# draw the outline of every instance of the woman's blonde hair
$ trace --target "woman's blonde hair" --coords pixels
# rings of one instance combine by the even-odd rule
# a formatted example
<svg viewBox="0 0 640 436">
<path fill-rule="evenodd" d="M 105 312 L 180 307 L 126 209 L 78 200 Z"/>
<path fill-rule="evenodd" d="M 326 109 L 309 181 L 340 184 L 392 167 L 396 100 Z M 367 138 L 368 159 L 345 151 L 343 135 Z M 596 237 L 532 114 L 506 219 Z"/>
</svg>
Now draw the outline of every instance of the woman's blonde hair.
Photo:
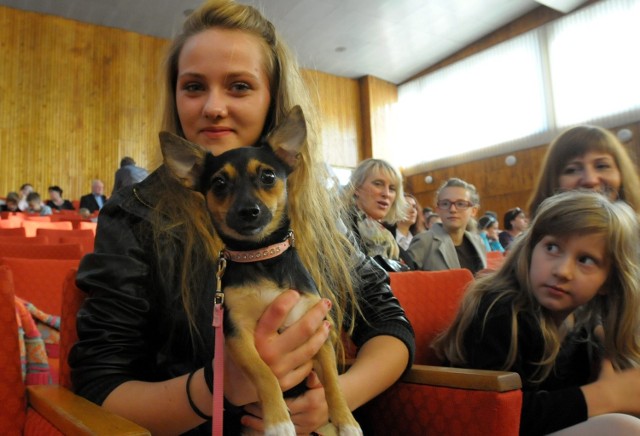
<svg viewBox="0 0 640 436">
<path fill-rule="evenodd" d="M 356 203 L 355 193 L 365 182 L 367 178 L 373 174 L 381 174 L 389 178 L 396 187 L 396 197 L 387 214 L 384 218 L 385 223 L 393 224 L 405 218 L 409 206 L 404 197 L 403 185 L 402 177 L 398 170 L 385 160 L 369 158 L 359 163 L 352 173 L 349 182 L 344 191 L 345 201 L 348 207 L 353 207 Z"/>
<path fill-rule="evenodd" d="M 559 180 L 562 172 L 571 159 L 582 156 L 586 153 L 595 151 L 605 153 L 612 156 L 620 172 L 621 182 L 618 198 L 629 204 L 636 212 L 640 213 L 640 180 L 634 164 L 625 148 L 613 133 L 606 129 L 597 126 L 587 125 L 582 125 L 567 129 L 552 141 L 544 158 L 535 189 L 530 198 L 528 208 L 530 218 L 535 215 L 537 209 L 544 199 L 559 192 Z"/>
<path fill-rule="evenodd" d="M 508 370 L 514 365 L 518 352 L 518 314 L 526 314 L 538 321 L 544 342 L 544 351 L 540 362 L 533 362 L 538 368 L 528 382 L 538 383 L 544 380 L 552 369 L 561 345 L 558 330 L 549 311 L 542 307 L 534 297 L 530 280 L 530 271 L 533 248 L 546 236 L 551 235 L 562 239 L 587 234 L 601 234 L 605 241 L 605 259 L 611 259 L 609 274 L 599 294 L 578 310 L 574 311 L 576 329 L 585 327 L 591 335 L 593 327 L 602 321 L 605 334 L 604 345 L 605 353 L 612 361 L 615 368 L 620 369 L 640 366 L 640 258 L 640 229 L 635 212 L 623 201 L 611 202 L 604 195 L 591 191 L 577 190 L 558 194 L 549 198 L 543 202 L 529 230 L 514 242 L 513 247 L 501 268 L 494 273 L 480 278 L 470 286 L 454 321 L 450 327 L 434 341 L 433 346 L 438 356 L 457 366 L 469 366 L 464 340 L 473 319 L 479 316 L 485 323 L 496 304 L 509 304 L 511 309 L 512 328 L 510 350 L 500 370 Z M 485 313 L 478 313 L 481 301 L 493 301 Z"/>
<path fill-rule="evenodd" d="M 342 212 L 325 188 L 328 176 L 319 146 L 318 117 L 295 60 L 271 23 L 254 8 L 227 0 L 212 0 L 203 4 L 186 19 L 181 33 L 174 40 L 168 52 L 165 65 L 165 100 L 163 129 L 184 136 L 179 120 L 176 102 L 176 89 L 179 56 L 186 41 L 194 35 L 212 28 L 221 28 L 242 31 L 256 36 L 262 43 L 265 53 L 265 70 L 269 79 L 271 102 L 263 130 L 265 135 L 284 118 L 296 104 L 302 107 L 307 124 L 307 143 L 300 155 L 297 167 L 288 179 L 288 210 L 299 253 L 303 262 L 316 282 L 321 294 L 333 301 L 333 317 L 336 322 L 336 332 L 340 332 L 344 317 L 358 310 L 354 289 L 356 283 L 353 273 L 356 259 L 354 248 L 344 233 L 339 230 Z M 197 331 L 195 313 L 199 298 L 197 292 L 202 289 L 207 277 L 206 272 L 216 263 L 220 242 L 212 239 L 213 230 L 203 197 L 197 192 L 189 192 L 167 175 L 162 166 L 159 171 L 162 183 L 157 186 L 159 200 L 155 207 L 155 240 L 158 254 L 178 249 L 179 255 L 171 257 L 163 268 L 169 279 L 177 282 L 192 330 Z M 179 271 L 179 277 L 175 277 L 173 271 Z"/>
</svg>

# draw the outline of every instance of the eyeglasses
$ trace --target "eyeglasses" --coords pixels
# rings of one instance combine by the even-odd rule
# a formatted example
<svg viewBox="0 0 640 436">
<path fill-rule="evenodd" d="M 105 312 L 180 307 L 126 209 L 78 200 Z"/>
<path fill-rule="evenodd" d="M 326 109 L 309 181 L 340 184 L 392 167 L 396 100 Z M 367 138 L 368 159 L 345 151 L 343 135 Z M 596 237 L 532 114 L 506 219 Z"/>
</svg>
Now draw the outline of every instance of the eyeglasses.
<svg viewBox="0 0 640 436">
<path fill-rule="evenodd" d="M 455 205 L 456 209 L 459 210 L 465 210 L 473 206 L 473 203 L 468 201 L 462 200 L 457 200 L 453 202 L 449 200 L 441 200 L 437 202 L 437 207 L 440 209 L 445 210 L 449 210 L 451 206 L 451 205 Z"/>
</svg>

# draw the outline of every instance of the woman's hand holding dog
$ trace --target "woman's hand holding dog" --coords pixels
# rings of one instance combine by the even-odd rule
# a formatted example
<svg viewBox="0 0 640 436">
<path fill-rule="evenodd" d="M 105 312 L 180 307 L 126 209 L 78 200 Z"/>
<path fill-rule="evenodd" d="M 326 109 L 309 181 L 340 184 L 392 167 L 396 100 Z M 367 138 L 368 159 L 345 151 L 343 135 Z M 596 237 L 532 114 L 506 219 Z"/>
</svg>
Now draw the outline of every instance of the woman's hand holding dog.
<svg viewBox="0 0 640 436">
<path fill-rule="evenodd" d="M 283 391 L 290 389 L 306 379 L 312 371 L 312 358 L 328 338 L 330 327 L 325 318 L 331 306 L 328 300 L 323 299 L 313 307 L 301 318 L 282 333 L 278 332 L 288 314 L 300 299 L 298 292 L 291 290 L 280 294 L 268 307 L 258 322 L 255 332 L 255 343 L 257 351 L 276 376 Z M 234 405 L 244 405 L 256 402 L 258 398 L 254 386 L 229 357 L 225 353 L 225 397 Z M 323 396 L 324 408 L 326 403 Z M 312 389 L 314 391 L 323 389 Z"/>
</svg>

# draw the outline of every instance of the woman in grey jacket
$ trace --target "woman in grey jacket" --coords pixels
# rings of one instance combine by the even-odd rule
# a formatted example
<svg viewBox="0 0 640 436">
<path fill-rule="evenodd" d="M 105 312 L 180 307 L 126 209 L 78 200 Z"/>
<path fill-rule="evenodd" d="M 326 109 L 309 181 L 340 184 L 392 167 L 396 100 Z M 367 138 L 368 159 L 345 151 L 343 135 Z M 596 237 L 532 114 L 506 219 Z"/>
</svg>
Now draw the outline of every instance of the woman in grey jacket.
<svg viewBox="0 0 640 436">
<path fill-rule="evenodd" d="M 475 186 L 457 178 L 451 178 L 440 187 L 437 193 L 436 209 L 443 222 L 434 225 L 427 231 L 414 236 L 408 251 L 416 263 L 418 268 L 424 270 L 442 270 L 460 268 L 467 268 L 474 274 L 486 267 L 486 251 L 482 241 L 475 231 L 475 222 L 473 218 L 477 213 L 479 202 L 479 197 Z"/>
</svg>

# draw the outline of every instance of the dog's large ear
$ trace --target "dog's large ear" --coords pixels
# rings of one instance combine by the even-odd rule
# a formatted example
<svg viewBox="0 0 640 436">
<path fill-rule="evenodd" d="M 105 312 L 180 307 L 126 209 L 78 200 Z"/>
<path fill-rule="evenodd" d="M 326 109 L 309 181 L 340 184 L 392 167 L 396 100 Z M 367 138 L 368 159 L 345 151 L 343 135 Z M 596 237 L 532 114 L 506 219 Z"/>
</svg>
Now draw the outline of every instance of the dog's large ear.
<svg viewBox="0 0 640 436">
<path fill-rule="evenodd" d="M 307 133 L 306 124 L 303 112 L 300 106 L 296 105 L 291 110 L 284 120 L 269 133 L 266 140 L 278 158 L 293 169 L 297 164 L 300 152 L 306 141 Z"/>
<path fill-rule="evenodd" d="M 159 135 L 164 164 L 182 185 L 190 189 L 198 190 L 200 177 L 204 169 L 207 151 L 196 144 L 194 144 L 181 137 L 169 132 L 161 131 Z"/>
</svg>

